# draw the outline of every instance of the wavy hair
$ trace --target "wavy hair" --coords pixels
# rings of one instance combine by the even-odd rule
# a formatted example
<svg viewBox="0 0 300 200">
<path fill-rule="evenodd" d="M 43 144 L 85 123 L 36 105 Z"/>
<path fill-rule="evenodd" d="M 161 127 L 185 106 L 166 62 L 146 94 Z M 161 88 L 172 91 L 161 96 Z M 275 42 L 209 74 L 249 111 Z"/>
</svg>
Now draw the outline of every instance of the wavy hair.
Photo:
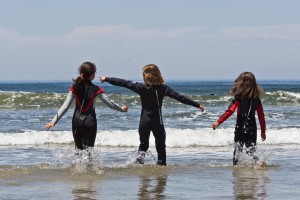
<svg viewBox="0 0 300 200">
<path fill-rule="evenodd" d="M 249 72 L 243 72 L 235 79 L 234 84 L 230 91 L 230 94 L 234 96 L 234 98 L 241 99 L 251 98 L 255 99 L 259 98 L 262 94 L 263 93 L 263 89 L 257 84 L 256 79 L 253 73 Z"/>
<path fill-rule="evenodd" d="M 143 76 L 144 81 L 147 86 L 160 85 L 164 84 L 164 80 L 158 67 L 154 64 L 149 64 L 145 66 L 144 66 L 142 70 Z"/>
</svg>

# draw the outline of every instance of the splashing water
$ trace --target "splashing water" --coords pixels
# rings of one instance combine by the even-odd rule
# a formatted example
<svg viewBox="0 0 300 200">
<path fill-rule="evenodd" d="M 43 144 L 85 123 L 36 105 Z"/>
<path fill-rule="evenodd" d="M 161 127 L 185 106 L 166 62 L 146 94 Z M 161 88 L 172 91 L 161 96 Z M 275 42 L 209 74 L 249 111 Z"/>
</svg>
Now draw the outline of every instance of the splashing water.
<svg viewBox="0 0 300 200">
<path fill-rule="evenodd" d="M 125 166 L 136 164 L 143 164 L 145 163 L 156 164 L 156 159 L 154 155 L 153 155 L 151 151 L 147 151 L 147 152 L 135 150 L 129 154 L 127 159 L 125 163 Z M 142 163 L 136 162 L 141 159 L 142 159 Z M 147 157 L 149 158 L 150 156 L 150 159 L 147 159 Z"/>
<path fill-rule="evenodd" d="M 235 143 L 236 152 L 235 157 L 238 161 L 238 165 L 241 166 L 247 166 L 252 167 L 258 165 L 266 165 L 266 161 L 267 157 L 264 152 L 258 152 L 256 147 L 243 148 L 238 145 L 240 144 Z M 239 149 L 241 150 L 238 150 Z"/>
<path fill-rule="evenodd" d="M 59 150 L 55 156 L 56 161 L 62 166 L 65 167 L 70 167 L 74 174 L 75 173 L 84 173 L 82 174 L 89 173 L 103 174 L 102 167 L 102 163 L 99 156 L 99 152 L 90 146 L 89 148 L 83 150 L 77 149 L 76 148 L 75 152 L 70 150 Z"/>
</svg>

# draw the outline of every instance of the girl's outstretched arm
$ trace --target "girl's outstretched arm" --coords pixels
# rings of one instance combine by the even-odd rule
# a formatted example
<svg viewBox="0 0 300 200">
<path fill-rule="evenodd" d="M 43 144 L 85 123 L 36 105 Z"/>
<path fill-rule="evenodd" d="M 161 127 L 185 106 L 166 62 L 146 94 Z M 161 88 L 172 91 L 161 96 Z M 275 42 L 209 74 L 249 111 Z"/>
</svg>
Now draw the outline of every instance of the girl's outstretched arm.
<svg viewBox="0 0 300 200">
<path fill-rule="evenodd" d="M 165 85 L 167 87 L 166 91 L 166 95 L 170 97 L 171 98 L 175 99 L 180 102 L 184 104 L 193 106 L 200 109 L 202 111 L 204 111 L 204 106 L 203 106 L 196 102 L 176 92 L 172 89 L 169 86 Z"/>
<path fill-rule="evenodd" d="M 221 123 L 222 123 L 230 117 L 235 111 L 238 106 L 239 106 L 240 102 L 235 100 L 234 99 L 228 108 L 225 112 L 217 121 L 212 124 L 212 127 L 214 131 Z"/>
<path fill-rule="evenodd" d="M 111 77 L 99 77 L 99 80 L 102 82 L 107 82 L 113 85 L 118 86 L 124 87 L 129 89 L 139 94 L 140 94 L 141 89 L 144 87 L 144 84 L 138 83 L 137 82 L 135 83 L 131 81 L 123 79 Z"/>
<path fill-rule="evenodd" d="M 106 94 L 104 93 L 100 93 L 98 96 L 108 107 L 114 110 L 116 110 L 122 112 L 126 112 L 128 111 L 128 107 L 126 106 L 120 106 L 108 98 Z"/>
<path fill-rule="evenodd" d="M 46 124 L 44 128 L 47 130 L 50 128 L 54 127 L 55 125 L 59 120 L 67 111 L 75 98 L 75 97 L 71 91 L 70 91 L 67 96 L 66 100 L 65 101 L 61 107 L 58 111 L 57 113 L 50 123 Z"/>
</svg>

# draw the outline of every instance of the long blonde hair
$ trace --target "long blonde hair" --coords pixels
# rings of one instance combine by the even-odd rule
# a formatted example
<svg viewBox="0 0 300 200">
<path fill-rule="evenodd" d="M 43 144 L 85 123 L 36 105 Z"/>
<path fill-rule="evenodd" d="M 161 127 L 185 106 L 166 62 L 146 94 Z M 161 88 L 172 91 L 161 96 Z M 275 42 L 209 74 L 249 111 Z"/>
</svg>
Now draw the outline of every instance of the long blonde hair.
<svg viewBox="0 0 300 200">
<path fill-rule="evenodd" d="M 232 95 L 236 98 L 240 99 L 251 98 L 256 99 L 260 97 L 263 92 L 263 89 L 256 83 L 256 79 L 253 73 L 249 72 L 243 72 L 236 78 L 234 82 L 234 86 L 231 88 L 230 93 Z"/>
<path fill-rule="evenodd" d="M 147 86 L 158 85 L 162 85 L 164 82 L 164 80 L 158 67 L 154 64 L 149 64 L 145 66 L 144 66 L 142 70 L 143 76 L 144 81 Z"/>
</svg>

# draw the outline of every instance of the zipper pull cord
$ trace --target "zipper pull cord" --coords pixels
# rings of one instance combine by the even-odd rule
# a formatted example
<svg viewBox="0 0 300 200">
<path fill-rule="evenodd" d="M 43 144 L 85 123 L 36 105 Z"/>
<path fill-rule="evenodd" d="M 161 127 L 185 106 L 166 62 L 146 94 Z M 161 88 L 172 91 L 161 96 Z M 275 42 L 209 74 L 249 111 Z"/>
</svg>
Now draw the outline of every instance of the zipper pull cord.
<svg viewBox="0 0 300 200">
<path fill-rule="evenodd" d="M 250 101 L 250 107 L 248 111 L 246 119 L 244 125 L 244 129 L 245 129 L 247 121 L 248 121 L 248 118 L 252 108 L 252 98 Z"/>
<path fill-rule="evenodd" d="M 159 103 L 158 94 L 156 89 L 155 89 L 157 101 L 159 114 L 160 116 L 160 124 L 162 125 L 163 124 L 162 121 L 162 117 Z"/>
<path fill-rule="evenodd" d="M 88 88 L 86 88 L 85 92 L 82 103 L 80 110 L 80 114 L 81 114 L 83 106 L 84 106 L 86 95 Z"/>
</svg>

